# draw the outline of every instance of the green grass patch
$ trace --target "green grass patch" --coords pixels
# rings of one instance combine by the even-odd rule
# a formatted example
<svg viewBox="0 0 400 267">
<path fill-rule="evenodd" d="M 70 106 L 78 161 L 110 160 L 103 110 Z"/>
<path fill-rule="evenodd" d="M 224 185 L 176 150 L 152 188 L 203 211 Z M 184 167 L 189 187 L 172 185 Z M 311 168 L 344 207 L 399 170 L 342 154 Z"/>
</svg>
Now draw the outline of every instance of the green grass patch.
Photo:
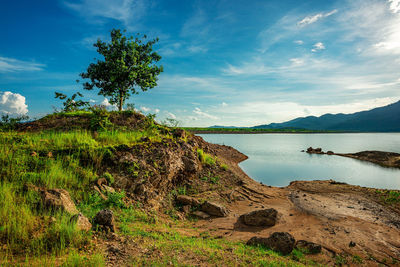
<svg viewBox="0 0 400 267">
<path fill-rule="evenodd" d="M 217 159 L 211 155 L 207 153 L 205 153 L 202 149 L 198 148 L 197 151 L 197 153 L 198 157 L 202 164 L 204 164 L 210 166 L 215 166 L 217 161 Z"/>
</svg>

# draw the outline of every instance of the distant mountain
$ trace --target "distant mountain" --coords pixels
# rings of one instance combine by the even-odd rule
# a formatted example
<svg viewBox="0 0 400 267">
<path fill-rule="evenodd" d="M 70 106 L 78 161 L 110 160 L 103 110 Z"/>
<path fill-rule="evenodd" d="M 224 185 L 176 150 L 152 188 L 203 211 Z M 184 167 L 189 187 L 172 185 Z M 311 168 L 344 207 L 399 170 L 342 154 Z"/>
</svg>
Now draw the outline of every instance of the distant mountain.
<svg viewBox="0 0 400 267">
<path fill-rule="evenodd" d="M 319 117 L 311 116 L 298 118 L 282 123 L 273 123 L 266 125 L 261 125 L 252 127 L 258 129 L 270 129 L 291 128 L 295 128 L 313 130 L 355 131 L 368 132 L 400 132 L 400 100 L 398 102 L 385 106 L 366 111 L 358 112 L 351 114 L 326 114 Z"/>
</svg>

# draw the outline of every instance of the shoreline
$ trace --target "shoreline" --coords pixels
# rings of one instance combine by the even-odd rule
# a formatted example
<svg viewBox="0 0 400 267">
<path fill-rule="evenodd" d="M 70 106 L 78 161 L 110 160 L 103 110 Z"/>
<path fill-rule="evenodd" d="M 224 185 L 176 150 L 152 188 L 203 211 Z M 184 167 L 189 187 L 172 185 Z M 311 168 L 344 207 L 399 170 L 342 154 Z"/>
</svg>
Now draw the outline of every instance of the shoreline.
<svg viewBox="0 0 400 267">
<path fill-rule="evenodd" d="M 276 131 L 273 132 L 269 131 L 257 131 L 253 132 L 233 131 L 193 131 L 189 130 L 185 130 L 193 134 L 245 134 L 358 134 L 362 133 L 369 134 L 391 134 L 395 133 L 400 134 L 400 132 L 321 132 L 317 132 L 313 131 L 307 132 L 296 132 Z"/>
<path fill-rule="evenodd" d="M 386 190 L 352 185 L 331 180 L 293 181 L 286 187 L 275 187 L 260 183 L 249 176 L 238 165 L 248 157 L 232 147 L 223 145 L 209 144 L 210 149 L 222 160 L 228 164 L 233 173 L 241 178 L 243 183 L 233 189 L 226 204 L 232 215 L 222 218 L 215 218 L 209 221 L 200 219 L 196 224 L 197 227 L 208 230 L 216 236 L 225 236 L 228 240 L 237 241 L 242 241 L 254 236 L 265 237 L 274 232 L 287 232 L 293 235 L 296 240 L 306 240 L 321 245 L 322 249 L 320 254 L 309 256 L 321 265 L 335 265 L 337 257 L 346 257 L 351 261 L 352 257 L 360 256 L 367 266 L 400 261 L 400 251 L 398 251 L 400 236 L 400 202 L 392 202 L 391 193 L 395 192 L 400 194 L 400 190 Z M 278 213 L 278 220 L 275 226 L 269 227 L 257 227 L 244 225 L 238 221 L 237 216 L 256 210 L 274 208 Z M 379 238 L 370 239 L 379 232 Z"/>
</svg>

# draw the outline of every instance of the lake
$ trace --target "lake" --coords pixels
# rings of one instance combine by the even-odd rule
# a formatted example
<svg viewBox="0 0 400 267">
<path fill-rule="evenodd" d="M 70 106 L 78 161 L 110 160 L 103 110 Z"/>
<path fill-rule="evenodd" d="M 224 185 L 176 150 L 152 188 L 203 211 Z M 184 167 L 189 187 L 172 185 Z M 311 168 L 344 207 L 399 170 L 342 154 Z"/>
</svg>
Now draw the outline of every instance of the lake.
<svg viewBox="0 0 400 267">
<path fill-rule="evenodd" d="M 341 134 L 200 134 L 205 140 L 212 143 L 229 145 L 247 155 L 249 159 L 239 164 L 242 169 L 252 178 L 267 185 L 283 187 L 295 180 L 325 180 L 330 179 L 351 184 L 377 188 L 394 189 L 400 189 L 400 169 L 386 168 L 370 163 L 344 157 L 336 156 L 309 154 L 300 151 L 311 147 L 320 147 L 325 151 L 331 150 L 337 153 L 352 153 L 369 150 L 376 150 L 400 153 L 400 133 L 343 133 Z"/>
</svg>

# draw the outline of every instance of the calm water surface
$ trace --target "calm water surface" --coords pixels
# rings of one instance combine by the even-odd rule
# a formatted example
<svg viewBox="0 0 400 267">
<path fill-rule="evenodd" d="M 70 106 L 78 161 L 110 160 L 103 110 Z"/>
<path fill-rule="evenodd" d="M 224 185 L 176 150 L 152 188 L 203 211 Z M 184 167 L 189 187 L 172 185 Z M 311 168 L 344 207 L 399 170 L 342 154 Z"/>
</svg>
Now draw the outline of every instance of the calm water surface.
<svg viewBox="0 0 400 267">
<path fill-rule="evenodd" d="M 240 167 L 252 178 L 269 185 L 276 186 L 287 186 L 292 180 L 322 180 L 331 179 L 351 184 L 377 188 L 400 189 L 400 169 L 384 168 L 374 164 L 337 156 L 319 155 L 311 155 L 299 151 L 311 147 L 320 147 L 325 151 L 331 150 L 338 153 L 351 153 L 370 150 L 390 151 L 400 153 L 400 133 L 354 133 L 352 134 L 205 134 L 201 135 L 205 140 L 212 143 L 229 145 L 247 155 L 250 159 L 240 163 Z"/>
</svg>

